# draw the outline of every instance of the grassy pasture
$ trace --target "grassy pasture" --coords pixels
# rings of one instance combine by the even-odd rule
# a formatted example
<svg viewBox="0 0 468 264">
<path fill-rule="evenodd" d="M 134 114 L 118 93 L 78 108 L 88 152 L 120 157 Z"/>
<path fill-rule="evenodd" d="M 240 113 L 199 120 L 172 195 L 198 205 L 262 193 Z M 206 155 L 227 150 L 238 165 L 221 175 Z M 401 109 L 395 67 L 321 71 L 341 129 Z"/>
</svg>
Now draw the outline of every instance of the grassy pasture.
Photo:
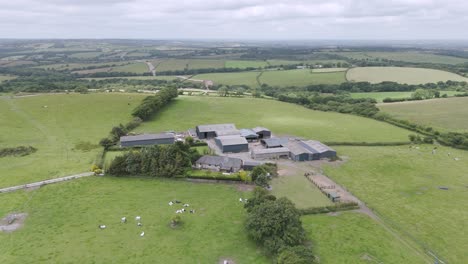
<svg viewBox="0 0 468 264">
<path fill-rule="evenodd" d="M 342 72 L 348 70 L 348 68 L 318 68 L 316 69 L 312 69 L 312 72 L 315 73 L 320 73 L 337 72 Z"/>
<path fill-rule="evenodd" d="M 150 179 L 99 177 L 93 177 L 65 183 L 47 186 L 31 192 L 18 192 L 0 195 L 1 202 L 0 217 L 10 212 L 28 212 L 28 217 L 23 228 L 10 234 L 0 233 L 0 263 L 193 263 L 217 263 L 223 258 L 229 258 L 239 263 L 270 263 L 269 259 L 263 256 L 255 244 L 248 239 L 244 227 L 245 211 L 239 197 L 249 198 L 249 193 L 238 191 L 235 185 L 211 184 L 198 184 L 181 181 Z M 187 213 L 181 216 L 184 223 L 179 229 L 172 229 L 169 225 L 171 219 L 182 206 L 169 206 L 168 202 L 176 199 L 187 203 L 196 211 L 195 215 Z M 137 215 L 141 216 L 143 227 L 137 227 L 134 219 Z M 128 218 L 127 224 L 121 224 L 119 219 L 124 216 Z M 104 224 L 108 227 L 104 230 L 98 229 L 99 224 Z M 139 236 L 142 231 L 146 232 L 144 237 Z"/>
<path fill-rule="evenodd" d="M 270 129 L 277 135 L 286 135 L 299 136 L 326 141 L 347 141 L 351 142 L 362 141 L 374 142 L 379 141 L 408 141 L 409 131 L 392 126 L 388 124 L 370 119 L 355 116 L 329 112 L 313 111 L 297 105 L 270 100 L 249 98 L 233 98 L 190 96 L 184 96 L 179 98 L 150 121 L 137 128 L 138 132 L 153 132 L 173 130 L 183 131 L 201 124 L 224 123 L 235 123 L 238 128 L 264 126 Z"/>
<path fill-rule="evenodd" d="M 378 102 L 382 102 L 384 98 L 410 98 L 413 93 L 414 92 L 371 92 L 365 93 L 367 92 L 363 93 L 351 93 L 352 98 L 373 98 L 377 100 Z M 453 91 L 440 91 L 440 95 L 447 94 L 449 97 L 461 92 Z"/>
<path fill-rule="evenodd" d="M 273 71 L 266 71 L 261 75 L 260 80 L 261 83 L 265 83 L 272 86 L 304 86 L 312 84 L 338 84 L 346 82 L 344 72 L 313 73 L 310 69 L 299 69 L 297 70 Z"/>
<path fill-rule="evenodd" d="M 95 58 L 103 54 L 102 52 L 82 52 L 78 53 L 75 53 L 68 56 L 72 58 L 84 59 L 88 59 Z"/>
<path fill-rule="evenodd" d="M 452 64 L 458 64 L 467 62 L 468 60 L 466 59 L 449 56 L 433 54 L 432 53 L 414 52 L 338 52 L 334 54 L 336 54 L 347 57 L 355 59 L 377 59 L 377 58 L 397 61 L 401 61 L 419 63 L 429 63 Z"/>
<path fill-rule="evenodd" d="M 77 94 L 43 95 L 11 99 L 4 97 L 0 99 L 0 146 L 5 147 L 14 147 L 22 145 L 36 147 L 39 151 L 24 157 L 6 157 L 0 158 L 0 187 L 12 186 L 40 180 L 59 177 L 88 171 L 95 159 L 101 148 L 97 145 L 100 139 L 106 136 L 114 125 L 125 122 L 131 119 L 130 112 L 146 95 L 134 94 Z"/>
<path fill-rule="evenodd" d="M 353 81 L 360 82 L 365 81 L 373 83 L 379 83 L 385 81 L 391 81 L 400 83 L 415 84 L 436 83 L 439 81 L 446 81 L 450 80 L 455 81 L 467 81 L 468 79 L 456 74 L 439 70 L 418 68 L 402 67 L 356 67 L 358 68 L 353 68 L 347 71 L 346 78 L 349 81 Z"/>
<path fill-rule="evenodd" d="M 310 239 L 313 241 L 315 251 L 320 259 L 320 263 L 329 264 L 356 263 L 425 263 L 420 257 L 404 246 L 394 237 L 383 229 L 373 220 L 365 215 L 353 212 L 343 212 L 336 216 L 328 215 L 315 215 L 303 216 L 301 219 Z"/>
<path fill-rule="evenodd" d="M 148 72 L 148 68 L 146 64 L 142 62 L 137 62 L 129 64 L 115 67 L 113 67 L 111 71 L 114 72 L 123 72 L 140 73 L 144 73 Z"/>
<path fill-rule="evenodd" d="M 237 68 L 244 69 L 250 67 L 258 68 L 267 66 L 268 65 L 266 61 L 258 60 L 229 60 L 225 61 L 225 67 L 228 68 Z"/>
<path fill-rule="evenodd" d="M 374 209 L 388 222 L 395 226 L 406 237 L 405 232 L 434 251 L 449 263 L 466 263 L 468 259 L 466 252 L 466 246 L 468 242 L 466 222 L 468 218 L 468 211 L 466 205 L 468 194 L 466 190 L 468 163 L 468 152 L 439 146 L 435 155 L 430 154 L 434 146 L 424 145 L 417 149 L 410 149 L 406 146 L 398 147 L 336 147 L 339 154 L 349 157 L 349 161 L 340 167 L 336 168 L 328 167 L 324 169 L 326 173 L 364 201 L 370 207 Z M 439 186 L 446 186 L 450 190 L 440 190 Z M 455 156 L 461 160 L 455 161 Z"/>
<path fill-rule="evenodd" d="M 466 132 L 468 131 L 468 98 L 464 97 L 458 97 L 454 98 L 449 98 L 420 101 L 385 104 L 379 105 L 379 108 L 383 111 L 388 113 L 398 118 L 412 121 L 421 124 L 433 127 L 439 130 L 444 130 Z"/>
<path fill-rule="evenodd" d="M 156 71 L 164 71 L 183 70 L 187 68 L 190 69 L 195 69 L 218 68 L 225 68 L 225 60 L 196 59 L 169 59 L 163 61 L 156 66 Z"/>
<path fill-rule="evenodd" d="M 257 87 L 258 85 L 256 78 L 260 72 L 254 71 L 247 72 L 243 72 L 223 73 L 219 73 L 199 74 L 192 77 L 193 79 L 212 80 L 215 84 L 234 85 L 247 85 L 251 87 Z"/>
</svg>

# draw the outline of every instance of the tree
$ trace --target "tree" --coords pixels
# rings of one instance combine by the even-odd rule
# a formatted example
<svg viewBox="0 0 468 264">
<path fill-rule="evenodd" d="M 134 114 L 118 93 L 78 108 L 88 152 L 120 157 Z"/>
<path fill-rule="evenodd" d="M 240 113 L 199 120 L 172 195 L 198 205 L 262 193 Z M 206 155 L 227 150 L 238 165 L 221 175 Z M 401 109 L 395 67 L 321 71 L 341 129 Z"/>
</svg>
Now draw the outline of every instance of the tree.
<svg viewBox="0 0 468 264">
<path fill-rule="evenodd" d="M 267 172 L 268 173 L 263 166 L 258 166 L 256 167 L 252 170 L 251 175 L 252 181 L 254 181 L 255 182 L 257 178 L 261 175 L 265 175 L 266 176 Z"/>
<path fill-rule="evenodd" d="M 274 201 L 266 201 L 254 207 L 252 211 L 248 214 L 246 222 L 246 229 L 250 237 L 255 241 L 263 245 L 266 250 L 272 254 L 276 254 L 286 247 L 296 246 L 302 244 L 306 239 L 305 232 L 302 226 L 300 219 L 301 214 L 290 200 L 286 198 L 281 198 Z"/>
<path fill-rule="evenodd" d="M 257 187 L 256 187 L 253 192 L 253 197 L 249 199 L 248 200 L 245 204 L 244 207 L 249 214 L 252 211 L 254 207 L 263 203 L 267 201 L 275 201 L 276 197 L 273 195 L 269 194 L 269 192 L 263 188 Z"/>
<path fill-rule="evenodd" d="M 257 178 L 256 176 L 256 180 L 254 181 L 257 186 L 266 187 L 268 187 L 269 186 L 268 181 L 269 183 L 269 179 L 267 175 L 265 174 L 260 174 Z"/>
<path fill-rule="evenodd" d="M 107 138 L 104 138 L 100 140 L 99 144 L 103 147 L 104 147 L 105 151 L 106 150 L 110 149 L 108 148 L 114 145 L 114 143 L 111 139 Z"/>
<path fill-rule="evenodd" d="M 185 138 L 185 143 L 191 146 L 192 144 L 193 146 L 194 141 L 193 137 L 189 136 Z"/>
<path fill-rule="evenodd" d="M 226 86 L 223 86 L 219 88 L 218 91 L 218 95 L 222 97 L 224 97 L 228 96 L 229 92 Z"/>
<path fill-rule="evenodd" d="M 312 250 L 302 245 L 298 245 L 300 246 L 289 247 L 282 251 L 278 257 L 277 262 L 277 264 L 307 264 L 314 263 L 316 259 L 312 252 Z"/>
</svg>

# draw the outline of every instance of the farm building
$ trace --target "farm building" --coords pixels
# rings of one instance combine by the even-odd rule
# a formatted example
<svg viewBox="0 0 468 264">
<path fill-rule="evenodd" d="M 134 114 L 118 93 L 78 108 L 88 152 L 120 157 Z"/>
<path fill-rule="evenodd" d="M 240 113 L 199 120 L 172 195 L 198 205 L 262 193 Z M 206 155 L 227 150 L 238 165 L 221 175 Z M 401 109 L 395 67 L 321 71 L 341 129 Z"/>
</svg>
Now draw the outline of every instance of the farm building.
<svg viewBox="0 0 468 264">
<path fill-rule="evenodd" d="M 223 153 L 230 153 L 247 152 L 249 149 L 247 140 L 239 135 L 236 135 L 232 136 L 224 136 L 216 137 L 215 139 L 216 145 L 220 148 Z"/>
<path fill-rule="evenodd" d="M 189 136 L 193 138 L 196 137 L 197 137 L 197 133 L 195 129 L 192 128 L 187 131 Z"/>
<path fill-rule="evenodd" d="M 276 148 L 285 147 L 288 143 L 289 139 L 287 138 L 268 138 L 266 139 L 262 139 L 261 142 L 266 148 Z"/>
<path fill-rule="evenodd" d="M 120 137 L 121 148 L 122 147 L 128 147 L 139 146 L 154 145 L 169 144 L 173 144 L 175 140 L 175 137 L 173 133 L 161 133 L 159 134 L 147 134 L 131 136 L 124 136 Z"/>
<path fill-rule="evenodd" d="M 290 150 L 286 147 L 277 147 L 277 148 L 257 149 L 253 150 L 251 153 L 252 158 L 255 159 L 271 159 L 288 158 L 290 155 Z"/>
<path fill-rule="evenodd" d="M 237 158 L 233 158 L 222 156 L 203 156 L 195 162 L 195 166 L 200 169 L 207 169 L 217 171 L 232 172 L 236 172 L 240 170 L 242 166 L 242 160 Z"/>
<path fill-rule="evenodd" d="M 262 165 L 262 163 L 257 161 L 243 161 L 243 166 L 242 166 L 244 170 L 252 170 L 256 167 Z"/>
<path fill-rule="evenodd" d="M 270 138 L 271 136 L 271 131 L 269 129 L 262 127 L 256 127 L 252 129 L 258 136 L 260 139 L 265 138 Z"/>
<path fill-rule="evenodd" d="M 291 140 L 287 145 L 291 152 L 291 159 L 298 161 L 302 161 L 319 160 L 325 158 L 332 158 L 336 157 L 336 151 L 325 145 L 317 141 L 311 140 L 306 141 L 300 140 Z"/>
<path fill-rule="evenodd" d="M 196 127 L 196 132 L 199 139 L 212 138 L 220 136 L 235 135 L 239 135 L 240 133 L 237 129 L 234 124 L 213 124 L 209 125 L 200 125 Z"/>
<path fill-rule="evenodd" d="M 240 129 L 240 135 L 245 138 L 250 142 L 252 141 L 256 141 L 259 137 L 257 133 L 250 129 Z"/>
</svg>

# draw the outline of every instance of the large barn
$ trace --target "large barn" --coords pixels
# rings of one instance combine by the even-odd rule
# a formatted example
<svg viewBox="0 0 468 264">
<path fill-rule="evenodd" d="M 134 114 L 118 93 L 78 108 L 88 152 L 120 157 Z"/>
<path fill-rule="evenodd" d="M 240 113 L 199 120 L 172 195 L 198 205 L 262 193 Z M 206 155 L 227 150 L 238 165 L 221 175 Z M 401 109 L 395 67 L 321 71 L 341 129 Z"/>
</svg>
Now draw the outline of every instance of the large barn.
<svg viewBox="0 0 468 264">
<path fill-rule="evenodd" d="M 237 129 L 234 124 L 210 124 L 208 125 L 200 125 L 196 127 L 196 132 L 199 139 L 207 139 L 216 137 L 221 136 L 236 135 L 240 135 L 240 133 Z"/>
<path fill-rule="evenodd" d="M 284 137 L 280 138 L 278 138 L 274 137 L 276 138 L 271 138 L 261 139 L 261 144 L 265 146 L 267 148 L 275 148 L 286 147 L 289 141 L 289 139 Z"/>
<path fill-rule="evenodd" d="M 233 158 L 222 156 L 203 156 L 195 162 L 195 166 L 200 169 L 207 169 L 217 171 L 232 172 L 236 172 L 240 170 L 242 166 L 242 160 L 237 158 Z"/>
<path fill-rule="evenodd" d="M 173 144 L 175 141 L 175 137 L 173 133 L 162 133 L 158 134 L 146 134 L 131 136 L 124 136 L 120 137 L 121 148 L 122 147 L 126 147 L 143 146 L 152 145 Z"/>
<path fill-rule="evenodd" d="M 290 150 L 286 147 L 277 147 L 277 148 L 257 149 L 253 150 L 251 153 L 251 157 L 254 159 L 274 159 L 285 158 L 289 158 L 290 154 Z"/>
<path fill-rule="evenodd" d="M 223 153 L 230 153 L 247 152 L 249 149 L 247 140 L 245 138 L 238 135 L 236 136 L 237 135 L 233 136 L 224 136 L 216 137 L 215 140 L 216 143 Z"/>
<path fill-rule="evenodd" d="M 336 157 L 336 151 L 325 145 L 320 142 L 312 140 L 305 141 L 301 140 L 292 140 L 287 145 L 291 152 L 290 156 L 292 160 L 299 161 L 303 161 L 318 160 L 322 159 L 327 158 L 331 159 Z"/>
</svg>

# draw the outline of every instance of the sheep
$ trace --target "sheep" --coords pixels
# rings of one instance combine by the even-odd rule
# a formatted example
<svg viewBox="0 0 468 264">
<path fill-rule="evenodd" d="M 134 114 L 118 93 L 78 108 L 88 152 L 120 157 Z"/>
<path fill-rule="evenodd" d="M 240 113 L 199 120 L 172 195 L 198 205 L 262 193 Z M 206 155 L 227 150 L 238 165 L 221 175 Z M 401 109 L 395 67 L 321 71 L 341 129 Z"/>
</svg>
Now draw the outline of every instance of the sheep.
<svg viewBox="0 0 468 264">
<path fill-rule="evenodd" d="M 121 219 L 121 223 L 126 223 L 127 221 L 126 217 L 122 217 Z"/>
<path fill-rule="evenodd" d="M 136 216 L 135 219 L 136 221 L 140 221 L 141 219 L 141 217 L 140 216 Z"/>
<path fill-rule="evenodd" d="M 186 207 L 189 207 L 189 204 L 185 204 L 182 206 Z"/>
<path fill-rule="evenodd" d="M 101 229 L 105 229 L 106 227 L 106 225 L 99 225 L 98 227 Z"/>
<path fill-rule="evenodd" d="M 140 237 L 143 237 L 145 234 L 144 230 L 142 233 L 141 231 Z"/>
</svg>

